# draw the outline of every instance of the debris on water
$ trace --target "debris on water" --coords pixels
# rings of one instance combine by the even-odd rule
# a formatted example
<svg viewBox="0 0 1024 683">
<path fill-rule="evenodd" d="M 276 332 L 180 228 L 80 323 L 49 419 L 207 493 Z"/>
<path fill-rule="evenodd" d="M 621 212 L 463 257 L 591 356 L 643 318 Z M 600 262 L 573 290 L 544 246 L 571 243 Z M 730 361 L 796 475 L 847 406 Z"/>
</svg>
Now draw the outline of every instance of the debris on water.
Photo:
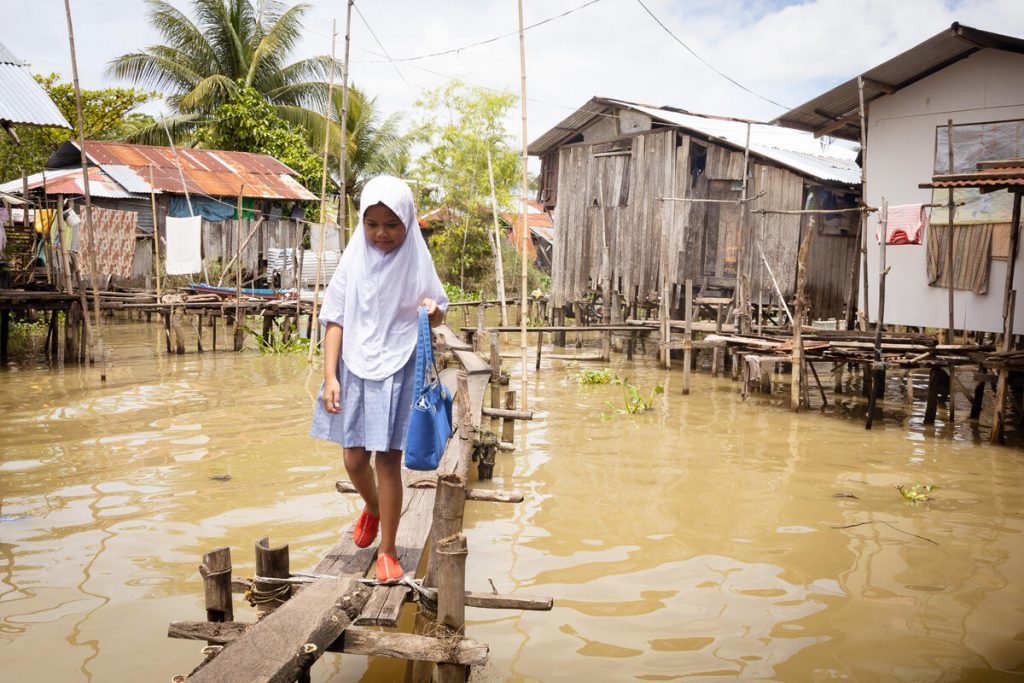
<svg viewBox="0 0 1024 683">
<path fill-rule="evenodd" d="M 219 481 L 229 481 L 232 477 L 228 473 L 223 475 L 213 475 L 209 477 L 210 480 Z"/>
<path fill-rule="evenodd" d="M 847 492 L 840 492 L 833 495 L 834 498 L 842 498 L 859 499 L 859 497 L 851 493 Z"/>
<path fill-rule="evenodd" d="M 0 515 L 0 522 L 5 522 L 16 521 L 25 518 L 20 516 L 14 515 Z"/>
</svg>

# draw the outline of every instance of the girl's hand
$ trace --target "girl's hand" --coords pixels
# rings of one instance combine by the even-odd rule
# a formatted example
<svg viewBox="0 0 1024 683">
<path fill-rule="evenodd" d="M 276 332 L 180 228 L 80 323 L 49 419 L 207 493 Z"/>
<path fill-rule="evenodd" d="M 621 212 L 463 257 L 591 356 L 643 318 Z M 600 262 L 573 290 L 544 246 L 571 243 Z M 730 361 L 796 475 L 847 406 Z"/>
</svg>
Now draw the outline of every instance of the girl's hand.
<svg viewBox="0 0 1024 683">
<path fill-rule="evenodd" d="M 425 298 L 422 303 L 426 310 L 429 322 L 432 327 L 439 325 L 443 321 L 444 315 L 444 311 L 440 309 L 436 301 L 430 298 Z"/>
<path fill-rule="evenodd" d="M 340 396 L 341 392 L 339 381 L 334 377 L 326 378 L 323 393 L 322 400 L 324 408 L 328 413 L 337 414 L 341 412 Z"/>
</svg>

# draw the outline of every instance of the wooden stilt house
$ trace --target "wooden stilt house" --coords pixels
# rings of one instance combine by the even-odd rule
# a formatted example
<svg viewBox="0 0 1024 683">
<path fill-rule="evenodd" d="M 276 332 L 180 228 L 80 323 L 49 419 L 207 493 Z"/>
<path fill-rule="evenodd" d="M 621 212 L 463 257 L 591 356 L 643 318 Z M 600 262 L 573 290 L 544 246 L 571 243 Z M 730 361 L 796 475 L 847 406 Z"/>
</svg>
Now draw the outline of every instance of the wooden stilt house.
<svg viewBox="0 0 1024 683">
<path fill-rule="evenodd" d="M 844 143 L 827 145 L 807 133 L 755 122 L 693 114 L 677 109 L 596 97 L 532 143 L 528 151 L 542 160 L 539 200 L 554 214 L 556 237 L 552 268 L 554 305 L 579 302 L 606 288 L 621 295 L 627 304 L 649 305 L 659 300 L 663 286 L 677 309 L 685 280 L 693 280 L 696 292 L 731 296 L 742 279 L 752 305 L 794 296 L 800 237 L 814 230 L 808 265 L 807 289 L 812 316 L 842 318 L 856 298 L 857 214 L 758 214 L 759 210 L 788 211 L 854 207 L 859 200 L 860 173 L 854 146 Z"/>
</svg>

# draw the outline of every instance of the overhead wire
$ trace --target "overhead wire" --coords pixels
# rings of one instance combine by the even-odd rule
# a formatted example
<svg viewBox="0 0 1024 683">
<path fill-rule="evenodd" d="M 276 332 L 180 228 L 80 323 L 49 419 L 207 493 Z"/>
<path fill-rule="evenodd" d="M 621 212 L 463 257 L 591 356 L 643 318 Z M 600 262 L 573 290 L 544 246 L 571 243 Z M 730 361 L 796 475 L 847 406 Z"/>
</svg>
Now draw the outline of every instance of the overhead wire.
<svg viewBox="0 0 1024 683">
<path fill-rule="evenodd" d="M 407 57 L 396 58 L 387 60 L 393 62 L 409 62 L 458 53 L 473 48 L 485 45 L 510 37 L 517 36 L 520 31 L 514 31 L 458 47 L 435 52 Z M 551 22 L 569 15 L 595 4 L 602 0 L 590 0 L 583 4 L 565 11 L 560 14 L 549 17 L 524 27 L 523 32 Z M 377 61 L 363 61 L 357 63 L 384 63 L 385 59 Z"/>
<path fill-rule="evenodd" d="M 717 68 L 705 59 L 692 48 L 678 37 L 671 29 L 654 14 L 642 0 L 635 0 L 641 7 L 671 38 L 685 49 L 695 58 L 715 73 L 734 85 L 746 92 L 758 98 L 783 109 L 791 111 L 792 107 L 785 105 L 760 94 L 749 88 L 723 72 Z"/>
<path fill-rule="evenodd" d="M 358 4 L 353 2 L 352 4 L 361 20 L 366 27 L 386 58 L 390 62 L 401 79 L 415 97 L 416 92 L 390 55 L 361 11 Z"/>
</svg>

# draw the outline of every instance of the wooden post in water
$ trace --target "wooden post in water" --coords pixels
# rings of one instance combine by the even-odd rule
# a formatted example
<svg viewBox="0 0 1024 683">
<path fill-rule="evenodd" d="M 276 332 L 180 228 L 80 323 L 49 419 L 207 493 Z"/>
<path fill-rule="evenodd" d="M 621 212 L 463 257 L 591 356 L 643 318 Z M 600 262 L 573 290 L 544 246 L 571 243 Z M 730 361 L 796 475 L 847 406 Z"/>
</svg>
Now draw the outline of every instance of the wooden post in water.
<svg viewBox="0 0 1024 683">
<path fill-rule="evenodd" d="M 684 351 L 683 377 L 682 390 L 683 395 L 688 395 L 690 392 L 690 381 L 692 357 L 692 279 L 685 279 L 684 308 L 684 318 L 685 326 L 684 343 L 683 347 Z"/>
<path fill-rule="evenodd" d="M 267 578 L 289 578 L 290 574 L 289 559 L 289 545 L 284 545 L 277 548 L 269 548 L 269 538 L 263 537 L 255 545 L 255 564 L 257 576 Z M 291 595 L 291 585 L 286 583 L 266 582 L 256 581 L 252 589 L 254 597 L 258 602 L 257 608 L 261 615 L 272 611 L 285 602 Z"/>
<path fill-rule="evenodd" d="M 1002 351 L 1005 353 L 1011 351 L 1013 345 L 1016 292 L 1013 286 L 1016 261 L 1019 248 L 1021 221 L 1022 190 L 1015 192 L 1010 229 L 1010 248 L 1007 263 L 1007 270 L 1004 283 L 1003 330 Z M 1004 364 L 999 370 L 996 386 L 995 405 L 990 442 L 994 444 L 1004 443 L 1003 427 L 1004 429 L 1008 375 L 1008 370 Z"/>
<path fill-rule="evenodd" d="M 211 622 L 229 622 L 234 620 L 231 590 L 231 580 L 232 568 L 230 551 L 229 547 L 222 547 L 205 554 L 200 567 L 200 573 L 203 579 L 207 620 Z"/>
<path fill-rule="evenodd" d="M 431 531 L 432 538 L 441 539 L 447 538 L 462 531 L 466 490 L 466 481 L 457 474 L 446 474 L 438 477 Z M 438 559 L 437 550 L 440 543 L 432 543 L 429 547 L 427 567 L 423 579 L 423 587 L 437 587 Z"/>
<path fill-rule="evenodd" d="M 236 248 L 235 260 L 236 294 L 233 341 L 233 349 L 237 352 L 242 350 L 244 339 L 243 325 L 240 308 L 241 290 L 242 279 L 241 274 L 241 225 L 243 213 L 243 195 L 245 186 L 243 182 L 240 187 L 238 198 L 236 216 L 235 244 Z"/>
<path fill-rule="evenodd" d="M 501 363 L 499 334 L 496 330 L 489 333 L 490 355 L 491 383 L 495 384 L 499 381 L 501 372 Z"/>
<path fill-rule="evenodd" d="M 886 262 L 887 240 L 887 201 L 883 196 L 879 218 L 881 239 L 879 247 L 879 282 L 878 305 L 874 345 L 874 363 L 871 389 L 869 393 L 865 429 L 872 429 L 876 401 L 881 396 L 884 400 L 885 380 L 885 370 L 882 364 L 882 340 L 884 324 L 885 289 L 887 269 Z"/>
<path fill-rule="evenodd" d="M 799 412 L 802 401 L 802 389 L 801 385 L 804 380 L 802 374 L 804 355 L 802 340 L 802 328 L 805 316 L 806 306 L 805 286 L 806 282 L 806 262 L 814 230 L 809 229 L 802 242 L 798 259 L 796 298 L 793 325 L 792 378 L 791 389 L 791 411 Z"/>
<path fill-rule="evenodd" d="M 501 440 L 506 443 L 510 443 L 514 441 L 515 419 L 508 417 L 504 417 L 502 424 L 502 435 Z M 516 391 L 511 389 L 505 392 L 505 410 L 516 410 Z"/>
<path fill-rule="evenodd" d="M 437 580 L 438 584 L 438 603 L 437 622 L 441 630 L 452 637 L 460 638 L 464 633 L 465 621 L 465 566 L 468 550 L 465 535 L 458 533 L 438 540 L 436 549 L 438 564 Z M 467 679 L 468 671 L 466 666 L 454 664 L 438 664 L 438 670 L 440 683 L 464 683 Z"/>
</svg>

